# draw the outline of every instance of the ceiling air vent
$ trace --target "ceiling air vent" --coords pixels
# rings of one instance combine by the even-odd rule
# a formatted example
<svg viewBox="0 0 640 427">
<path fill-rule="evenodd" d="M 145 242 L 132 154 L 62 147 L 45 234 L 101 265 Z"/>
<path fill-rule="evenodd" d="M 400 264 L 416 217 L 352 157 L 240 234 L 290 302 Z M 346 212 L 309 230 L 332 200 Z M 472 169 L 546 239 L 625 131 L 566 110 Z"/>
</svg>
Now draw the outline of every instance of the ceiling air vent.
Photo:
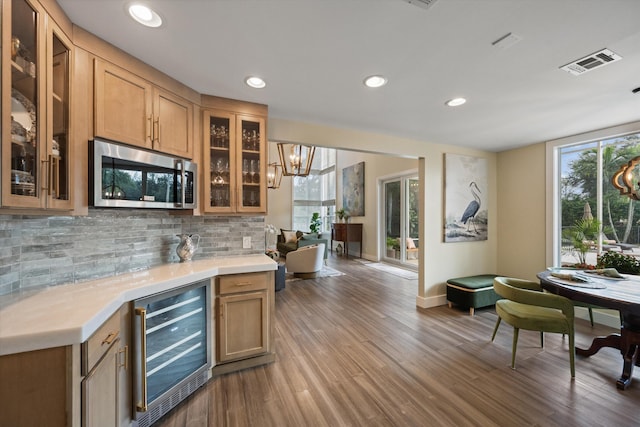
<svg viewBox="0 0 640 427">
<path fill-rule="evenodd" d="M 560 69 L 564 70 L 574 75 L 580 75 L 599 67 L 603 66 L 622 59 L 623 58 L 607 48 L 599 51 L 580 59 L 560 67 Z"/>
<path fill-rule="evenodd" d="M 404 1 L 410 4 L 411 4 L 415 5 L 424 9 L 427 9 L 437 2 L 437 0 L 402 0 Z"/>
</svg>

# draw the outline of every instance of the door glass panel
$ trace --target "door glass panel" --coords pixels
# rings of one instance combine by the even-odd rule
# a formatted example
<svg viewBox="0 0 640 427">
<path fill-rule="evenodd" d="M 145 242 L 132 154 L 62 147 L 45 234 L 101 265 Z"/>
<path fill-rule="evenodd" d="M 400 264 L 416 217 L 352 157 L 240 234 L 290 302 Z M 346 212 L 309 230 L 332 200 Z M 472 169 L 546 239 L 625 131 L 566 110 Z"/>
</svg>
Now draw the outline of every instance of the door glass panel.
<svg viewBox="0 0 640 427">
<path fill-rule="evenodd" d="M 242 151 L 241 149 L 242 189 L 241 202 L 243 207 L 256 207 L 261 205 L 260 194 L 260 172 L 261 168 L 260 161 L 261 144 L 260 123 L 241 119 Z"/>
<path fill-rule="evenodd" d="M 53 137 L 50 148 L 51 175 L 52 181 L 49 185 L 53 199 L 69 200 L 69 138 L 69 80 L 70 76 L 69 67 L 70 50 L 54 33 L 53 40 L 53 49 L 51 58 L 53 82 L 52 95 Z"/>
<path fill-rule="evenodd" d="M 407 213 L 406 224 L 407 226 L 405 232 L 407 237 L 406 254 L 406 261 L 417 260 L 417 250 L 419 246 L 419 206 L 418 202 L 419 198 L 419 183 L 418 178 L 410 178 L 406 180 L 407 186 Z"/>
<path fill-rule="evenodd" d="M 401 181 L 385 182 L 384 187 L 385 201 L 384 199 L 385 217 L 386 256 L 387 258 L 400 260 L 401 251 L 400 247 L 402 210 L 401 209 Z"/>
<path fill-rule="evenodd" d="M 230 181 L 230 139 L 229 141 L 230 121 L 228 118 L 214 117 L 210 117 L 210 169 L 211 173 L 210 180 L 211 183 L 210 206 L 215 207 L 229 207 L 231 202 L 230 199 L 231 194 Z"/>
<path fill-rule="evenodd" d="M 384 200 L 383 213 L 385 220 L 385 236 L 383 256 L 386 260 L 416 266 L 418 261 L 419 235 L 419 181 L 417 177 L 406 176 L 393 179 L 383 183 Z"/>
<path fill-rule="evenodd" d="M 38 50 L 37 41 L 37 13 L 23 0 L 17 0 L 12 3 L 11 76 L 11 139 L 12 143 L 11 152 L 11 193 L 16 195 L 37 197 L 38 187 L 38 161 L 39 157 L 37 148 L 38 132 L 42 127 L 37 116 L 37 108 L 39 100 L 37 96 L 37 54 Z"/>
</svg>

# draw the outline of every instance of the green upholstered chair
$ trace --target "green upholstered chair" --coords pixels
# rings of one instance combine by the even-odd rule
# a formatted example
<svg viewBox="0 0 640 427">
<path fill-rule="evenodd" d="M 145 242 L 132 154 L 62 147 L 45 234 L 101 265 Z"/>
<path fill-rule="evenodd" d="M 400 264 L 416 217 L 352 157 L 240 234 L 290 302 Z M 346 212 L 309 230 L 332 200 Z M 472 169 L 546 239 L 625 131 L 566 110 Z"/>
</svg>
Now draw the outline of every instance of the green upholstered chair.
<svg viewBox="0 0 640 427">
<path fill-rule="evenodd" d="M 574 323 L 574 306 L 572 301 L 562 296 L 544 292 L 539 283 L 515 278 L 496 277 L 493 284 L 495 292 L 503 298 L 496 302 L 496 311 L 499 316 L 493 332 L 492 341 L 494 340 L 502 319 L 514 327 L 512 350 L 512 368 L 515 369 L 515 362 L 518 334 L 520 329 L 540 331 L 541 347 L 544 347 L 543 333 L 547 332 L 567 334 L 569 338 L 569 350 L 571 377 L 575 378 L 575 346 Z"/>
</svg>

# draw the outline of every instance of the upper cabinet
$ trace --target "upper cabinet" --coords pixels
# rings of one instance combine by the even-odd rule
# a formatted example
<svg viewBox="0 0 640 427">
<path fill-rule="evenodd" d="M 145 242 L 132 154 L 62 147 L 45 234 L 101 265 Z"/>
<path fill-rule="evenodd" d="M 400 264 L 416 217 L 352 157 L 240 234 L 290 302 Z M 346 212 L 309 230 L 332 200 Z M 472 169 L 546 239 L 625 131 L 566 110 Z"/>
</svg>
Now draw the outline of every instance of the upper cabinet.
<svg viewBox="0 0 640 427">
<path fill-rule="evenodd" d="M 203 202 L 204 212 L 219 213 L 266 213 L 266 181 L 265 177 L 266 167 L 266 116 L 221 110 L 205 109 L 203 115 L 204 154 L 203 152 L 204 195 Z M 242 109 L 242 103 L 237 102 L 238 111 Z"/>
<path fill-rule="evenodd" d="M 99 136 L 120 142 L 151 149 L 186 158 L 193 159 L 193 104 L 187 100 L 164 90 L 133 74 L 115 65 L 96 59 L 94 80 L 95 98 L 94 113 L 95 123 L 94 130 L 95 136 Z"/>
<path fill-rule="evenodd" d="M 71 76 L 73 54 L 72 43 L 43 10 L 38 3 L 27 0 L 3 1 L 2 20 L 2 93 L 12 95 L 2 97 L 2 207 L 72 210 L 73 206 L 72 199 L 72 169 L 73 147 L 70 130 Z"/>
</svg>

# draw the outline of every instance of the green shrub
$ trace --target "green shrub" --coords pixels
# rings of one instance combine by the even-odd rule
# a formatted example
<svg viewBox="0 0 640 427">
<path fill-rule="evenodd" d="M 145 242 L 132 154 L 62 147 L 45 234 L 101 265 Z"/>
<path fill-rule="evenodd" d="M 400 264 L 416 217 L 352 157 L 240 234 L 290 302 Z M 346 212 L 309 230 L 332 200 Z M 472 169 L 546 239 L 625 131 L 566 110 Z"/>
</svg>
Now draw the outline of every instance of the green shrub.
<svg viewBox="0 0 640 427">
<path fill-rule="evenodd" d="M 640 260 L 633 256 L 615 252 L 609 251 L 598 257 L 597 268 L 615 268 L 619 273 L 640 275 Z"/>
</svg>

